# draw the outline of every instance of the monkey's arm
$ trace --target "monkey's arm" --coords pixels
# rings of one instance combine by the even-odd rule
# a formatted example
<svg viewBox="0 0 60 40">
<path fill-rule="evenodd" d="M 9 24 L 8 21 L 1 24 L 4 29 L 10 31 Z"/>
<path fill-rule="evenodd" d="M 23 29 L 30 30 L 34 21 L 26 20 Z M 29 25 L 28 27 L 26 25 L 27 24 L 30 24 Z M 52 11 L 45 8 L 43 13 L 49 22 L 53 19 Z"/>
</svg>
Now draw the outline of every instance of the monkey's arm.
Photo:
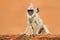
<svg viewBox="0 0 60 40">
<path fill-rule="evenodd" d="M 27 19 L 27 26 L 25 32 L 27 35 L 29 33 L 31 28 L 31 24 L 29 19 Z"/>
<path fill-rule="evenodd" d="M 26 31 L 25 29 L 25 34 L 28 34 L 30 31 L 30 24 L 27 24 Z"/>
<path fill-rule="evenodd" d="M 24 35 L 29 33 L 30 31 L 30 25 L 28 20 L 27 25 L 25 32 L 24 32 L 19 35 Z"/>
</svg>

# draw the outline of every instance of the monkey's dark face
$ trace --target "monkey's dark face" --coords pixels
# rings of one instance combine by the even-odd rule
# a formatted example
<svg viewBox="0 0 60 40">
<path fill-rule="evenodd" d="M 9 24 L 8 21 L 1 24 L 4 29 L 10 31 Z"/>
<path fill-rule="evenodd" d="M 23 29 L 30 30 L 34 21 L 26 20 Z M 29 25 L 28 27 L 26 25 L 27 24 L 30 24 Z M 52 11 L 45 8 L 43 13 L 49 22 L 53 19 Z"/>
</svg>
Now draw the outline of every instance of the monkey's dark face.
<svg viewBox="0 0 60 40">
<path fill-rule="evenodd" d="M 27 11 L 29 16 L 33 16 L 32 15 L 39 12 L 39 8 L 35 9 L 28 9 Z"/>
<path fill-rule="evenodd" d="M 34 11 L 33 9 L 29 9 L 30 10 L 27 10 L 28 13 L 31 17 L 33 15 Z"/>
</svg>

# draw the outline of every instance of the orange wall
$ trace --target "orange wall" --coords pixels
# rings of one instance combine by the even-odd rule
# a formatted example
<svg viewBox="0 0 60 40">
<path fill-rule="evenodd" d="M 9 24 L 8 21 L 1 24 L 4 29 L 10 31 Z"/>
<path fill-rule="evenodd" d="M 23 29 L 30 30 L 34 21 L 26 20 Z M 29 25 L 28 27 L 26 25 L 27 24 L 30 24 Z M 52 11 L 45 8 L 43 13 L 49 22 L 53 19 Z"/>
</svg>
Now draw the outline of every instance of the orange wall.
<svg viewBox="0 0 60 40">
<path fill-rule="evenodd" d="M 19 33 L 24 32 L 25 28 L 27 25 L 26 21 L 27 22 L 26 18 L 27 20 L 26 12 L 25 12 L 27 7 L 28 7 L 31 2 L 37 7 L 40 8 L 40 13 L 39 14 L 41 17 L 43 21 L 46 25 L 47 27 L 50 31 L 51 32 L 54 34 L 60 34 L 60 30 L 59 32 L 60 28 L 60 0 L 0 0 L 0 5 L 1 3 L 0 8 L 0 34 L 21 34 Z"/>
</svg>

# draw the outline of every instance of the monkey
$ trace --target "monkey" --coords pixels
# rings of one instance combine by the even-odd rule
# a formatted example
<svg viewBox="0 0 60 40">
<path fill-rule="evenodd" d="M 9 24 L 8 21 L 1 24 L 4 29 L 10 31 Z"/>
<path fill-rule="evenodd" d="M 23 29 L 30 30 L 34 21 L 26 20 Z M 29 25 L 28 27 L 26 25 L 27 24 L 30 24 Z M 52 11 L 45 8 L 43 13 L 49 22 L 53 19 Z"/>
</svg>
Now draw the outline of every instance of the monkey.
<svg viewBox="0 0 60 40">
<path fill-rule="evenodd" d="M 43 22 L 39 15 L 38 16 L 39 10 L 39 8 L 37 8 L 34 6 L 33 6 L 32 2 L 29 7 L 28 7 L 26 11 L 27 15 L 27 27 L 24 33 L 23 33 L 20 35 L 28 34 L 32 28 L 33 33 L 32 31 L 33 36 L 34 35 L 43 33 L 42 34 L 44 33 L 46 34 L 50 34 L 50 33 L 46 26 Z M 37 24 L 36 25 L 36 28 L 34 28 L 33 23 Z M 43 31 L 43 32 L 42 33 L 42 31 Z"/>
</svg>

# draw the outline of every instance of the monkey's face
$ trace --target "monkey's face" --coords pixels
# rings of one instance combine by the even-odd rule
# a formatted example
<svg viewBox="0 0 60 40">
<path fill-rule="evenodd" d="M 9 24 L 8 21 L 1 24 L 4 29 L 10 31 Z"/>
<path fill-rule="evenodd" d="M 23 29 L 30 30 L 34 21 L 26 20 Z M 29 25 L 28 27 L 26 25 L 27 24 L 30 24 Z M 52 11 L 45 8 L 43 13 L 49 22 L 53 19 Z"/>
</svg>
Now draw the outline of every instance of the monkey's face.
<svg viewBox="0 0 60 40">
<path fill-rule="evenodd" d="M 27 9 L 27 12 L 29 16 L 35 15 L 35 14 L 39 12 L 39 8 L 30 8 L 32 9 Z"/>
<path fill-rule="evenodd" d="M 31 17 L 33 15 L 34 11 L 33 9 L 29 9 L 30 10 L 27 10 L 28 13 Z"/>
<path fill-rule="evenodd" d="M 27 11 L 27 16 L 32 17 L 35 15 L 37 15 L 35 14 L 39 12 L 39 8 L 34 7 L 32 3 L 27 9 L 26 13 Z"/>
</svg>

